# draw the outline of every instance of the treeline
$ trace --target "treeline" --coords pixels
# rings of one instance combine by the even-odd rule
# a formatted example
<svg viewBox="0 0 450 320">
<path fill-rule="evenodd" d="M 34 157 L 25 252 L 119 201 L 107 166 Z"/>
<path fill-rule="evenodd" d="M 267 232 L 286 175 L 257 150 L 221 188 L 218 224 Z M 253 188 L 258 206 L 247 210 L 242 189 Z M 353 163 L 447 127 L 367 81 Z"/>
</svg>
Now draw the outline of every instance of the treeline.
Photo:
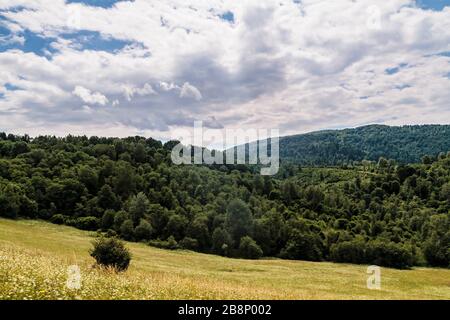
<svg viewBox="0 0 450 320">
<path fill-rule="evenodd" d="M 280 138 L 280 156 L 285 161 L 290 161 L 298 164 L 311 166 L 324 165 L 338 165 L 351 163 L 355 161 L 369 160 L 376 161 L 381 157 L 392 159 L 404 164 L 419 162 L 424 155 L 436 156 L 443 150 L 450 150 L 450 125 L 420 125 L 396 127 L 380 125 L 370 125 L 352 129 L 320 131 L 306 134 L 284 137 Z"/>
<path fill-rule="evenodd" d="M 0 216 L 11 218 L 23 217 L 45 219 L 54 223 L 70 225 L 85 230 L 100 231 L 132 241 L 141 241 L 153 246 L 170 249 L 180 248 L 232 257 L 255 258 L 266 256 L 294 259 L 375 264 L 403 268 L 415 265 L 450 266 L 450 154 L 441 154 L 437 157 L 424 157 L 422 164 L 404 165 L 382 158 L 377 162 L 366 162 L 335 168 L 303 168 L 291 165 L 283 167 L 279 176 L 269 177 L 252 173 L 252 168 L 244 166 L 176 166 L 171 163 L 170 152 L 174 142 L 162 143 L 153 139 L 134 137 L 124 139 L 69 136 L 65 138 L 16 136 L 0 133 Z"/>
</svg>

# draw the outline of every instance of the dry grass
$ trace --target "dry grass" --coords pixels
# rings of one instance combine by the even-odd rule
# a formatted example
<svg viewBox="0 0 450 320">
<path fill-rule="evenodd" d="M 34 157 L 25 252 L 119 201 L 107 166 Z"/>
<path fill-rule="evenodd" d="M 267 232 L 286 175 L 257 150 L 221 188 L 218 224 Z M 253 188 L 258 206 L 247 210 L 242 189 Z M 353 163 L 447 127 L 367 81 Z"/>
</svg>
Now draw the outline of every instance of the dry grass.
<svg viewBox="0 0 450 320">
<path fill-rule="evenodd" d="M 92 267 L 94 262 L 88 253 L 93 235 L 73 228 L 54 225 L 38 221 L 13 221 L 0 219 L 0 299 L 450 299 L 450 270 L 442 269 L 420 268 L 409 270 L 382 269 L 382 290 L 370 290 L 366 288 L 366 266 L 298 261 L 285 261 L 276 259 L 252 261 L 248 260 L 230 259 L 185 251 L 167 251 L 149 247 L 143 244 L 127 243 L 133 254 L 131 266 L 127 272 L 120 274 Z M 71 290 L 66 287 L 68 265 L 77 264 L 81 268 L 82 284 L 80 290 Z"/>
</svg>

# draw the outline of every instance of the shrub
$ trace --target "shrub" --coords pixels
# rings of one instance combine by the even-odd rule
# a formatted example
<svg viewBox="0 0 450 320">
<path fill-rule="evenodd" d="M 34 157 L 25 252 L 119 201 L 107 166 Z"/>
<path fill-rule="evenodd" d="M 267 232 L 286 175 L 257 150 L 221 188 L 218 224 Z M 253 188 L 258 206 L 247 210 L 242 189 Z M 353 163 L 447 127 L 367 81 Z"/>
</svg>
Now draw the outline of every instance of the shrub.
<svg viewBox="0 0 450 320">
<path fill-rule="evenodd" d="M 166 240 L 162 240 L 158 239 L 156 240 L 152 240 L 148 242 L 150 246 L 156 247 L 158 248 L 165 249 L 174 250 L 179 248 L 178 244 L 172 235 Z"/>
<path fill-rule="evenodd" d="M 97 218 L 90 216 L 86 217 L 81 217 L 76 219 L 75 222 L 75 226 L 80 229 L 83 230 L 93 231 L 98 229 L 99 225 L 99 221 Z"/>
<path fill-rule="evenodd" d="M 411 249 L 401 244 L 396 243 L 384 240 L 378 240 L 367 242 L 354 239 L 356 240 L 347 241 L 332 245 L 330 251 L 330 260 L 338 262 L 343 262 L 361 264 L 373 264 L 381 266 L 397 268 L 408 268 L 413 264 L 414 258 Z"/>
<path fill-rule="evenodd" d="M 239 248 L 238 250 L 239 256 L 244 258 L 251 259 L 257 259 L 261 257 L 262 257 L 263 253 L 262 249 L 259 246 L 252 238 L 248 236 L 245 236 L 241 238 Z"/>
<path fill-rule="evenodd" d="M 96 260 L 97 264 L 102 266 L 111 267 L 118 271 L 125 271 L 128 267 L 131 259 L 131 255 L 129 251 L 125 246 L 123 242 L 116 238 L 109 238 L 101 237 L 96 239 L 93 243 L 93 247 L 90 251 L 90 255 Z"/>
<path fill-rule="evenodd" d="M 374 264 L 382 266 L 397 268 L 407 268 L 412 266 L 413 259 L 412 252 L 402 245 L 392 242 L 381 240 L 376 240 L 368 243 L 367 252 L 366 251 L 367 260 Z"/>
<path fill-rule="evenodd" d="M 66 223 L 66 217 L 64 215 L 60 214 L 56 214 L 50 218 L 50 222 L 56 224 L 61 225 Z"/>
<path fill-rule="evenodd" d="M 318 261 L 322 260 L 322 244 L 319 236 L 311 233 L 304 233 L 294 229 L 285 247 L 281 250 L 280 255 L 281 258 L 295 260 L 301 260 Z"/>
<path fill-rule="evenodd" d="M 347 241 L 338 243 L 331 246 L 330 251 L 330 260 L 337 262 L 346 262 L 359 264 L 366 263 L 366 244 L 362 241 L 353 240 L 351 241 Z"/>
<path fill-rule="evenodd" d="M 188 237 L 184 237 L 179 243 L 182 248 L 190 250 L 194 250 L 198 249 L 198 241 L 195 239 Z"/>
<path fill-rule="evenodd" d="M 106 232 L 106 236 L 109 237 L 117 237 L 118 235 L 116 231 L 112 229 L 108 229 Z"/>
</svg>

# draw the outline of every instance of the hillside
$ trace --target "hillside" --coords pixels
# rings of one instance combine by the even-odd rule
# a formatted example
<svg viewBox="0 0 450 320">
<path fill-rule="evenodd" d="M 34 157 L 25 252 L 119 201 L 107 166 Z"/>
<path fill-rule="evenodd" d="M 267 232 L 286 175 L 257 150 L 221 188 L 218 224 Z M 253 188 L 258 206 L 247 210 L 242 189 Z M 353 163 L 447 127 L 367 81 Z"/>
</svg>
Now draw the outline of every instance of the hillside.
<svg viewBox="0 0 450 320">
<path fill-rule="evenodd" d="M 303 165 L 333 165 L 364 160 L 378 161 L 380 157 L 395 160 L 402 163 L 418 163 L 424 155 L 436 156 L 441 152 L 450 151 L 450 125 L 438 125 L 404 126 L 400 127 L 379 125 L 370 125 L 352 129 L 319 131 L 305 134 L 282 137 L 280 141 L 280 153 L 281 159 Z"/>
<path fill-rule="evenodd" d="M 141 241 L 160 248 L 173 249 L 179 248 L 237 258 L 274 257 L 295 260 L 346 262 L 404 268 L 415 266 L 450 266 L 450 155 L 443 154 L 422 164 L 400 165 L 393 161 L 382 160 L 377 163 L 363 163 L 342 167 L 318 168 L 294 167 L 291 172 L 277 176 L 263 176 L 253 173 L 250 166 L 221 166 L 217 168 L 198 165 L 174 165 L 170 158 L 171 147 L 151 139 L 132 137 L 124 139 L 69 136 L 65 138 L 16 136 L 0 134 L 0 217 L 13 218 L 21 217 L 42 219 L 91 231 L 99 230 L 132 241 Z"/>
<path fill-rule="evenodd" d="M 381 290 L 367 290 L 366 285 L 367 275 L 365 266 L 359 266 L 343 264 L 274 260 L 249 260 L 233 259 L 184 251 L 170 251 L 153 248 L 143 244 L 127 243 L 132 252 L 133 259 L 129 270 L 123 274 L 116 274 L 92 268 L 94 261 L 87 253 L 94 234 L 69 227 L 58 226 L 42 222 L 27 220 L 15 221 L 0 219 L 0 299 L 450 299 L 450 289 L 448 281 L 450 277 L 450 270 L 422 268 L 406 271 L 382 268 Z M 69 290 L 66 286 L 68 265 L 76 264 L 80 267 L 82 285 L 80 290 Z"/>
</svg>

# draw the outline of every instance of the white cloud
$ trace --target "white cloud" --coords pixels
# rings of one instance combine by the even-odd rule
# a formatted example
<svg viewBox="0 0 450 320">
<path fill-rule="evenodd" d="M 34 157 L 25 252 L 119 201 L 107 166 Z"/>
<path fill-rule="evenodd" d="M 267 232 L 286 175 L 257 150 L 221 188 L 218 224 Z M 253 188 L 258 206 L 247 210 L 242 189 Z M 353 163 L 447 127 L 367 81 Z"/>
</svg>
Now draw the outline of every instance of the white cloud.
<svg viewBox="0 0 450 320">
<path fill-rule="evenodd" d="M 144 96 L 147 95 L 154 95 L 158 94 L 156 92 L 150 84 L 146 83 L 142 88 L 135 88 L 130 85 L 124 85 L 123 88 L 124 95 L 127 100 L 127 101 L 131 101 L 134 95 Z"/>
<path fill-rule="evenodd" d="M 196 100 L 199 101 L 202 99 L 202 95 L 198 89 L 194 86 L 190 84 L 188 83 L 190 82 L 185 82 L 181 88 L 180 95 L 181 98 L 191 98 Z"/>
<path fill-rule="evenodd" d="M 173 83 L 170 83 L 162 81 L 160 81 L 159 84 L 160 88 L 164 91 L 170 91 L 175 89 L 179 89 L 180 88 Z"/>
<path fill-rule="evenodd" d="M 98 104 L 103 106 L 108 103 L 108 98 L 102 94 L 98 92 L 92 92 L 88 89 L 81 86 L 76 86 L 72 93 L 76 96 L 83 100 L 85 103 L 94 104 Z"/>
<path fill-rule="evenodd" d="M 0 36 L 0 45 L 9 45 L 18 44 L 22 46 L 25 44 L 25 39 L 24 37 L 13 34 L 12 35 L 6 36 Z"/>
<path fill-rule="evenodd" d="M 105 123 L 118 132 L 150 133 L 164 136 L 171 128 L 192 126 L 193 120 L 213 118 L 226 127 L 252 126 L 262 128 L 279 127 L 282 135 L 332 127 L 354 126 L 374 122 L 392 124 L 448 122 L 450 94 L 450 56 L 436 54 L 450 51 L 450 7 L 442 11 L 421 10 L 410 0 L 379 1 L 375 0 L 340 0 L 332 1 L 304 0 L 299 3 L 290 0 L 204 1 L 171 0 L 165 1 L 136 0 L 120 2 L 107 9 L 55 0 L 50 7 L 47 0 L 26 1 L 18 0 L 3 0 L 0 9 L 23 6 L 25 10 L 1 11 L 7 19 L 6 27 L 19 39 L 23 30 L 55 38 L 44 57 L 24 52 L 20 40 L 14 50 L 0 52 L 0 106 L 2 121 L 8 123 L 7 129 L 28 128 L 27 124 L 41 121 L 42 134 L 57 122 L 59 132 L 82 132 L 83 128 L 103 133 Z M 127 40 L 128 45 L 118 50 L 108 50 L 67 38 L 66 34 L 78 30 L 66 22 L 75 8 L 80 14 L 80 27 L 86 32 L 97 32 L 105 39 Z M 110 99 L 116 108 L 89 108 L 90 117 L 82 105 L 107 105 Z M 221 19 L 220 15 L 228 11 L 233 13 L 234 23 Z M 388 75 L 384 70 L 407 64 L 395 74 Z M 48 107 L 59 108 L 50 118 L 46 111 Z M 17 86 L 22 90 L 6 90 L 6 84 Z"/>
</svg>

